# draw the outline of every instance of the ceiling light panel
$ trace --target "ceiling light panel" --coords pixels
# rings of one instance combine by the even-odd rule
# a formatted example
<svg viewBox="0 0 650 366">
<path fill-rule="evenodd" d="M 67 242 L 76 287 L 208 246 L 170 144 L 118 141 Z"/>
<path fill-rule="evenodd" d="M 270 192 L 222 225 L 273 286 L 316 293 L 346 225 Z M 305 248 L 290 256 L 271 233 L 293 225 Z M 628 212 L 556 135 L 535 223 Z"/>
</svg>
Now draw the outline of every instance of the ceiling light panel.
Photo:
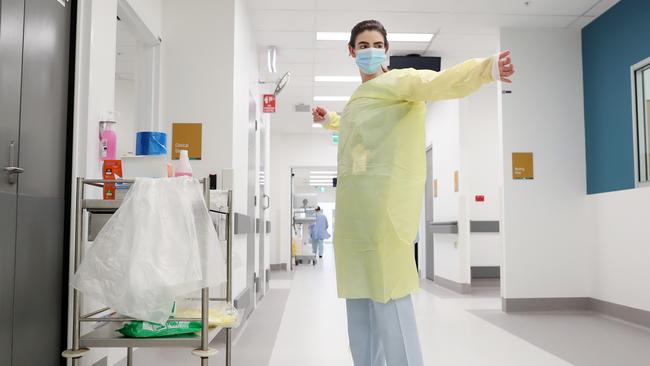
<svg viewBox="0 0 650 366">
<path fill-rule="evenodd" d="M 388 33 L 388 42 L 430 42 L 434 35 L 430 33 Z M 350 32 L 316 32 L 316 39 L 319 41 L 348 41 L 350 36 Z"/>
<path fill-rule="evenodd" d="M 350 96 L 314 96 L 314 101 L 319 102 L 347 102 L 350 98 Z"/>
<path fill-rule="evenodd" d="M 360 76 L 330 76 L 320 75 L 314 77 L 314 81 L 317 82 L 352 82 L 359 83 L 362 81 Z"/>
</svg>

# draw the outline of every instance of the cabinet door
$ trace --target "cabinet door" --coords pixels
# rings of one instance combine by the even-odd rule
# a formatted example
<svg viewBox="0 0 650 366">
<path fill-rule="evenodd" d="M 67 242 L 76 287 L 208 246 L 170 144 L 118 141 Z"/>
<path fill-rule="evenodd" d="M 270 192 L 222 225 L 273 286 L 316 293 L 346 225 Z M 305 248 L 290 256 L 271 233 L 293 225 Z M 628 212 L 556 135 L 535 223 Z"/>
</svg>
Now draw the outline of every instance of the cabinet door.
<svg viewBox="0 0 650 366">
<path fill-rule="evenodd" d="M 66 329 L 63 319 L 67 301 L 64 297 L 63 279 L 68 277 L 64 262 L 68 255 L 64 241 L 65 219 L 66 164 L 69 50 L 71 5 L 55 0 L 25 0 L 25 4 L 19 154 L 20 167 L 25 170 L 20 176 L 18 186 L 15 263 L 13 351 L 13 366 L 40 366 L 61 365 L 60 352 L 65 348 L 61 341 Z M 34 341 L 38 341 L 38 352 L 34 352 Z"/>
<path fill-rule="evenodd" d="M 20 111 L 20 93 L 22 58 L 23 30 L 23 12 L 24 4 L 22 0 L 0 0 L 0 365 L 12 365 L 12 348 L 13 330 L 11 326 L 13 319 L 14 279 L 16 236 L 17 184 L 17 178 L 14 174 L 10 184 L 10 176 L 4 168 L 16 164 L 18 158 L 17 153 L 18 146 Z M 10 154 L 10 146 L 13 142 L 13 153 Z"/>
</svg>

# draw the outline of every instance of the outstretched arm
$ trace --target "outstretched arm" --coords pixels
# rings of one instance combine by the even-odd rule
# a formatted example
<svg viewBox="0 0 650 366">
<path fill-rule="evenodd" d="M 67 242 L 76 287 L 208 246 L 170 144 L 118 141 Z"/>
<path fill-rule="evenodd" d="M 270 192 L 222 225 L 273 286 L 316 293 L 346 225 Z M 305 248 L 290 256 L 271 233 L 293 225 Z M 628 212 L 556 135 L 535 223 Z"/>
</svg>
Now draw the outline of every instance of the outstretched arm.
<svg viewBox="0 0 650 366">
<path fill-rule="evenodd" d="M 501 52 L 498 56 L 481 59 L 472 59 L 441 72 L 429 71 L 430 70 L 405 71 L 403 78 L 405 82 L 404 96 L 405 100 L 422 101 L 431 101 L 462 98 L 478 90 L 482 85 L 499 80 L 510 84 L 510 78 L 514 73 L 514 67 L 511 62 L 510 51 Z"/>
</svg>

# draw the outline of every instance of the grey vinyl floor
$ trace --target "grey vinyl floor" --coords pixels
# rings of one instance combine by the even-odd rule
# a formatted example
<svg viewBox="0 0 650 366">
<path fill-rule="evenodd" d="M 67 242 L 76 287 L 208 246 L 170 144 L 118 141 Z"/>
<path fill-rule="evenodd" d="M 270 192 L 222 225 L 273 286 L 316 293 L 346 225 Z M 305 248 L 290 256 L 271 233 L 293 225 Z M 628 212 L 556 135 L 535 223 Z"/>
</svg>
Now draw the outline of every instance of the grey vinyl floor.
<svg viewBox="0 0 650 366">
<path fill-rule="evenodd" d="M 619 320 L 591 312 L 546 312 L 512 313 L 507 314 L 497 310 L 468 310 L 474 315 L 563 359 L 576 366 L 645 366 L 650 365 L 650 329 L 633 325 Z"/>
<path fill-rule="evenodd" d="M 413 296 L 420 337 L 426 366 L 633 366 L 650 365 L 650 330 L 591 312 L 562 312 L 506 314 L 500 311 L 501 301 L 497 281 L 476 281 L 470 294 L 460 295 L 426 280 L 421 283 L 422 290 Z M 337 298 L 333 256 L 329 247 L 324 260 L 316 266 L 299 266 L 292 272 L 280 272 L 271 274 L 271 289 L 245 324 L 234 334 L 233 353 L 233 366 L 353 366 L 347 343 L 345 301 Z M 156 366 L 199 365 L 199 361 L 186 350 L 162 349 L 140 349 L 135 352 L 134 366 Z M 217 337 L 212 346 L 222 351 L 210 360 L 209 365 L 224 365 L 222 341 Z"/>
</svg>

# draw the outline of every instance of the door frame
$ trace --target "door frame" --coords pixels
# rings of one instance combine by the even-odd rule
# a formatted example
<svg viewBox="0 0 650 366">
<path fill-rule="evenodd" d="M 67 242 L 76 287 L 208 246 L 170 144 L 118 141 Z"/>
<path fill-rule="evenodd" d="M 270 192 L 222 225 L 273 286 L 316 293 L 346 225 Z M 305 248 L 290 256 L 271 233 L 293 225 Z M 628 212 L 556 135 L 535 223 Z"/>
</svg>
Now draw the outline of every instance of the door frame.
<svg viewBox="0 0 650 366">
<path fill-rule="evenodd" d="M 434 202 L 435 198 L 433 192 L 431 195 L 429 204 L 431 205 L 431 216 L 429 221 L 427 217 L 428 214 L 427 209 L 427 200 L 428 194 L 425 192 L 431 192 L 433 183 L 434 182 L 433 173 L 433 145 L 428 145 L 425 151 L 425 158 L 427 169 L 426 173 L 427 175 L 424 199 L 425 200 L 424 207 L 424 223 L 425 227 L 424 234 L 424 267 L 425 272 L 424 277 L 429 280 L 433 281 L 435 277 L 435 252 L 434 248 L 435 242 L 434 236 L 431 225 L 434 220 Z M 429 161 L 429 154 L 431 154 L 431 161 Z M 429 174 L 431 177 L 431 181 L 428 180 Z"/>
</svg>

